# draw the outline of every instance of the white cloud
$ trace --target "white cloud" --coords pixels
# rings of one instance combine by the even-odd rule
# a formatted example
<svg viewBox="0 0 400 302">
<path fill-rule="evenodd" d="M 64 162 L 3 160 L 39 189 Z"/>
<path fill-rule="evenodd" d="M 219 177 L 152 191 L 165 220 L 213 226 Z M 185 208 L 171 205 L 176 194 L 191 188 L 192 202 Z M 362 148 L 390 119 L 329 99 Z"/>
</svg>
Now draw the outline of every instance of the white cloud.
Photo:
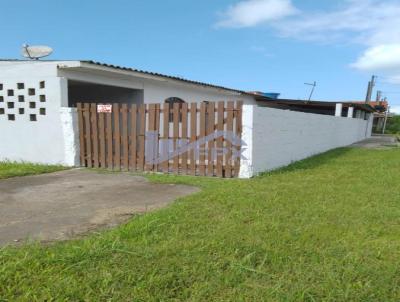
<svg viewBox="0 0 400 302">
<path fill-rule="evenodd" d="M 217 25 L 223 27 L 255 27 L 262 24 L 274 29 L 276 34 L 282 37 L 310 41 L 328 43 L 338 43 L 347 44 L 352 43 L 364 45 L 366 49 L 363 54 L 350 65 L 356 69 L 367 72 L 374 72 L 387 78 L 387 82 L 400 84 L 400 0 L 341 0 L 335 8 L 323 11 L 301 10 L 295 7 L 291 0 L 246 0 L 238 3 L 228 8 Z"/>
<path fill-rule="evenodd" d="M 350 66 L 361 71 L 378 73 L 378 74 L 387 78 L 387 82 L 396 84 L 400 84 L 400 17 L 400 2 L 387 0 L 382 1 L 372 0 L 347 0 L 342 3 L 342 7 L 332 11 L 326 12 L 303 12 L 302 17 L 295 20 L 287 20 L 276 25 L 279 34 L 283 36 L 318 41 L 326 43 L 354 43 L 364 45 L 367 47 L 363 54 L 358 58 Z"/>
<path fill-rule="evenodd" d="M 364 44 L 369 46 L 390 43 L 400 42 L 400 1 L 396 0 L 341 0 L 340 4 L 335 9 L 327 11 L 304 11 L 294 6 L 292 0 L 243 0 L 231 6 L 221 15 L 221 19 L 217 23 L 218 27 L 255 27 L 261 25 L 267 25 L 276 30 L 277 35 L 294 38 L 327 42 L 331 41 L 354 42 Z"/>
<path fill-rule="evenodd" d="M 367 49 L 361 57 L 354 63 L 351 66 L 358 69 L 367 71 L 378 72 L 400 72 L 400 43 L 397 44 L 387 44 L 375 46 Z"/>
<path fill-rule="evenodd" d="M 374 0 L 346 0 L 342 2 L 340 7 L 331 11 L 319 11 L 309 12 L 303 11 L 300 17 L 292 20 L 286 20 L 274 26 L 282 36 L 327 42 L 353 42 L 370 46 L 389 43 L 400 42 L 400 20 L 398 17 L 400 14 L 400 2 L 387 0 L 382 1 Z"/>
<path fill-rule="evenodd" d="M 245 0 L 229 7 L 225 12 L 221 14 L 221 19 L 217 24 L 218 27 L 231 27 L 236 28 L 251 27 L 277 20 L 296 14 L 297 10 L 292 4 L 290 0 Z"/>
</svg>

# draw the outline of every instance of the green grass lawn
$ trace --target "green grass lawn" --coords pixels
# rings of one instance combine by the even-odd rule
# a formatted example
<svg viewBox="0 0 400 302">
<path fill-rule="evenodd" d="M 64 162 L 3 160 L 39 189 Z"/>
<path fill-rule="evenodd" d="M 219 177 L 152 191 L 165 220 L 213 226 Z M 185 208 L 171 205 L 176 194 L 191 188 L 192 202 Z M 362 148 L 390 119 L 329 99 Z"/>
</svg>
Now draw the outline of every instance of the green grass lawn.
<svg viewBox="0 0 400 302">
<path fill-rule="evenodd" d="M 132 219 L 129 223 L 112 230 L 94 234 L 85 239 L 44 246 L 36 245 L 19 248 L 8 247 L 0 250 L 0 300 L 11 301 L 203 301 L 400 301 L 400 149 L 376 150 L 354 149 L 339 149 L 296 164 L 286 169 L 250 180 L 230 180 L 150 175 L 152 181 L 192 184 L 202 187 L 202 192 L 179 200 L 167 208 Z"/>
<path fill-rule="evenodd" d="M 55 165 L 44 165 L 28 163 L 21 163 L 6 161 L 0 161 L 0 179 L 2 179 L 19 176 L 23 176 L 54 172 L 65 169 L 64 167 Z"/>
</svg>

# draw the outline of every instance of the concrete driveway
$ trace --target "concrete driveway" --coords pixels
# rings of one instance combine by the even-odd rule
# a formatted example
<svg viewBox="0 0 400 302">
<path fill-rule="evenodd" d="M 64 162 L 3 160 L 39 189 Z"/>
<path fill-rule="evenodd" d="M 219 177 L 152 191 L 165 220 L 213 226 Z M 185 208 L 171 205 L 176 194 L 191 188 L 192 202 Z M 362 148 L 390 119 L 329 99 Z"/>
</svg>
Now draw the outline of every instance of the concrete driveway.
<svg viewBox="0 0 400 302">
<path fill-rule="evenodd" d="M 372 137 L 359 142 L 352 145 L 354 147 L 359 147 L 369 149 L 377 149 L 394 147 L 398 146 L 398 144 L 397 140 L 394 136 L 388 135 L 373 135 Z"/>
<path fill-rule="evenodd" d="M 97 172 L 80 169 L 71 170 L 42 175 L 13 178 L 0 181 L 0 246 L 5 244 L 23 242 L 28 239 L 45 241 L 67 239 L 100 227 L 108 227 L 116 225 L 126 220 L 136 213 L 141 213 L 164 206 L 178 198 L 198 191 L 198 188 L 181 185 L 156 184 L 148 182 L 145 178 L 124 173 L 111 173 Z"/>
</svg>

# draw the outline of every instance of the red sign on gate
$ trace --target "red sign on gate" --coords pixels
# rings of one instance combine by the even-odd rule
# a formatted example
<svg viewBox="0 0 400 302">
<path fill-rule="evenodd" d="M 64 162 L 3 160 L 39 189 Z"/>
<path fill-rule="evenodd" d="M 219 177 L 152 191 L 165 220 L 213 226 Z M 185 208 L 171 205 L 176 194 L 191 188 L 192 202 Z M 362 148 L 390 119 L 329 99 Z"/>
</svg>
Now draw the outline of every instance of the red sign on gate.
<svg viewBox="0 0 400 302">
<path fill-rule="evenodd" d="M 105 104 L 107 105 L 102 104 L 98 104 L 97 107 L 97 112 L 100 113 L 112 113 L 112 105 L 110 104 Z"/>
</svg>

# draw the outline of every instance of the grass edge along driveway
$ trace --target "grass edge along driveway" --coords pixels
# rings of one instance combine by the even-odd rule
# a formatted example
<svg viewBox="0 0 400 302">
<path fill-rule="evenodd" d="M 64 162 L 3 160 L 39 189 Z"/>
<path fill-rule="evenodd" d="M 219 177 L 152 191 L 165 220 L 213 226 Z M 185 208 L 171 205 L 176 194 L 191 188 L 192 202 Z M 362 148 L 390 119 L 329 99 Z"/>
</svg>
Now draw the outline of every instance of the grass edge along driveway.
<svg viewBox="0 0 400 302">
<path fill-rule="evenodd" d="M 0 161 L 0 180 L 13 177 L 33 175 L 48 173 L 54 172 L 67 169 L 67 168 L 60 165 L 47 165 L 39 164 L 24 162 Z"/>
<path fill-rule="evenodd" d="M 200 193 L 181 199 L 165 209 L 134 218 L 130 222 L 115 229 L 91 235 L 84 239 L 44 246 L 35 245 L 18 248 L 5 248 L 0 251 L 0 297 L 6 301 L 80 300 L 99 301 L 361 301 L 398 301 L 400 297 L 400 199 L 400 150 L 339 149 L 295 164 L 287 168 L 249 180 L 230 180 L 154 175 L 148 177 L 153 181 L 197 185 L 203 189 Z"/>
</svg>

